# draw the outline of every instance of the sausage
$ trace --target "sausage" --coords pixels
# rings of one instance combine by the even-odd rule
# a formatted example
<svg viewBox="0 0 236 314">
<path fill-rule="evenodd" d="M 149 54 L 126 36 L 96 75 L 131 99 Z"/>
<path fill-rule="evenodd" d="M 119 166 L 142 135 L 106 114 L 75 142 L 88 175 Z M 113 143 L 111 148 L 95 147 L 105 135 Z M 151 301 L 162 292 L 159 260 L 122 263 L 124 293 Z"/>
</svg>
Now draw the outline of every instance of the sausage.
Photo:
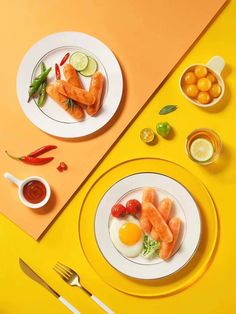
<svg viewBox="0 0 236 314">
<path fill-rule="evenodd" d="M 160 241 L 160 238 L 158 233 L 155 228 L 152 227 L 151 230 L 150 235 L 154 240 L 159 241 Z"/>
<path fill-rule="evenodd" d="M 158 210 L 166 222 L 168 222 L 169 221 L 172 207 L 172 201 L 168 198 L 166 198 L 161 201 L 158 207 Z M 152 227 L 151 232 L 151 236 L 154 240 L 159 241 L 160 239 L 158 232 Z"/>
<path fill-rule="evenodd" d="M 142 201 L 142 203 L 148 202 L 153 204 L 156 208 L 157 206 L 157 195 L 155 189 L 151 188 L 145 188 L 143 192 Z M 154 240 L 159 241 L 160 241 L 160 238 L 158 233 L 151 225 L 150 234 L 150 235 Z M 146 219 L 148 219 L 147 217 Z"/>
<path fill-rule="evenodd" d="M 67 82 L 62 80 L 57 80 L 55 83 L 57 87 L 57 89 L 61 94 L 82 104 L 90 106 L 94 104 L 95 100 L 95 98 L 93 94 L 84 90 L 74 86 Z"/>
<path fill-rule="evenodd" d="M 165 221 L 168 222 L 170 218 L 172 207 L 172 200 L 168 198 L 164 198 L 166 199 L 163 199 L 160 203 L 158 207 L 158 209 Z"/>
<path fill-rule="evenodd" d="M 83 85 L 77 72 L 74 67 L 70 64 L 69 63 L 64 65 L 63 70 L 66 81 L 70 84 L 81 89 L 84 89 Z"/>
<path fill-rule="evenodd" d="M 159 236 L 161 240 L 166 242 L 169 243 L 173 241 L 173 237 L 172 233 L 170 229 L 166 223 L 162 216 L 157 209 L 153 204 L 147 202 L 142 205 L 143 210 L 146 211 L 148 220 L 150 221 L 153 227 L 159 235 Z"/>
<path fill-rule="evenodd" d="M 84 89 L 84 87 L 80 79 L 80 77 L 75 69 L 72 65 L 68 63 L 69 64 L 65 64 L 63 68 L 64 75 L 67 82 L 72 85 L 79 88 Z M 75 103 L 81 107 L 81 108 L 85 109 L 87 106 L 77 102 Z"/>
<path fill-rule="evenodd" d="M 181 224 L 181 220 L 177 217 L 173 217 L 169 222 L 169 227 L 172 232 L 173 236 L 173 241 L 169 243 L 163 242 L 161 242 L 161 244 L 159 254 L 160 258 L 164 259 L 165 260 L 169 259 L 173 253 L 175 248 L 175 246 L 179 236 Z"/>
<path fill-rule="evenodd" d="M 146 188 L 143 190 L 142 203 L 148 202 L 152 203 L 156 208 L 157 206 L 157 197 L 156 190 L 153 188 Z"/>
<path fill-rule="evenodd" d="M 153 204 L 154 206 L 157 202 L 156 191 L 152 188 L 145 188 L 143 191 L 142 200 L 142 204 L 149 202 Z M 147 212 L 146 214 L 145 209 L 142 208 L 140 220 L 141 227 L 143 231 L 147 233 L 151 233 L 152 227 L 151 223 L 150 222 L 147 217 Z"/>
<path fill-rule="evenodd" d="M 92 77 L 91 79 L 89 91 L 95 98 L 95 102 L 93 105 L 86 108 L 86 112 L 90 115 L 93 116 L 98 112 L 101 107 L 101 98 L 103 90 L 104 84 L 104 77 L 101 72 L 95 72 Z"/>
<path fill-rule="evenodd" d="M 150 233 L 152 228 L 151 222 L 149 220 L 147 216 L 147 211 L 146 213 L 145 207 L 144 209 L 142 205 L 141 215 L 139 220 L 141 228 L 145 233 Z"/>
<path fill-rule="evenodd" d="M 68 103 L 69 99 L 65 96 L 60 93 L 57 88 L 57 85 L 53 84 L 51 84 L 47 85 L 46 90 L 47 94 L 57 103 L 65 110 L 74 118 L 79 121 L 83 119 L 84 117 L 84 113 L 82 109 L 78 106 L 76 105 L 73 110 L 69 108 L 68 107 Z"/>
</svg>

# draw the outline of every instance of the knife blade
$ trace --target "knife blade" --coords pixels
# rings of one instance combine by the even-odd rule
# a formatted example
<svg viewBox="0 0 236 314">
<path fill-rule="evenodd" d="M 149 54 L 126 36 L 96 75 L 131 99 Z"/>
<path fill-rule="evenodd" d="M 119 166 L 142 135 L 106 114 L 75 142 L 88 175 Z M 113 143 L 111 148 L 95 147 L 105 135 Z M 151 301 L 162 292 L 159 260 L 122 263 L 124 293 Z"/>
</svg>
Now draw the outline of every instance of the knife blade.
<svg viewBox="0 0 236 314">
<path fill-rule="evenodd" d="M 19 263 L 20 267 L 25 274 L 32 279 L 37 282 L 45 288 L 51 293 L 62 303 L 73 313 L 78 314 L 82 314 L 76 309 L 75 309 L 73 305 L 72 305 L 65 299 L 56 292 L 51 286 L 47 284 L 47 282 L 43 279 L 25 262 L 20 258 L 19 259 Z"/>
</svg>

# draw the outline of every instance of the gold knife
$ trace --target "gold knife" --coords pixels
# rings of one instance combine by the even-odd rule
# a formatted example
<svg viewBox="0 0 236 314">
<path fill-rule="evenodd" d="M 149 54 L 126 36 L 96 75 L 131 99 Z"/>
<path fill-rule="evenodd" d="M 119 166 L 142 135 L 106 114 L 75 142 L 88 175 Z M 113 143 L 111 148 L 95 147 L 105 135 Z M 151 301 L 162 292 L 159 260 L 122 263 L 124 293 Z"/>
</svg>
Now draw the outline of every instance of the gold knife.
<svg viewBox="0 0 236 314">
<path fill-rule="evenodd" d="M 20 258 L 19 259 L 19 263 L 21 268 L 24 273 L 32 279 L 40 284 L 50 292 L 62 303 L 73 313 L 78 314 L 80 314 L 80 312 L 75 308 L 65 299 L 61 296 L 51 287 L 46 283 L 44 279 L 43 279 L 36 273 Z"/>
</svg>

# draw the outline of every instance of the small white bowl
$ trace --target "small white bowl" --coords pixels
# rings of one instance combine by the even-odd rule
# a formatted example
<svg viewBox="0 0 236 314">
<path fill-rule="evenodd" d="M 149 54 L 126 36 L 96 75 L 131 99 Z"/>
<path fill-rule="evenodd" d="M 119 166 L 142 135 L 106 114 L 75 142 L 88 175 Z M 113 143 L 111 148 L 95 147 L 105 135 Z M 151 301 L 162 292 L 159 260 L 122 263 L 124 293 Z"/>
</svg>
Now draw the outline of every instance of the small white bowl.
<svg viewBox="0 0 236 314">
<path fill-rule="evenodd" d="M 10 181 L 18 186 L 18 195 L 22 203 L 26 206 L 33 209 L 37 209 L 43 207 L 48 201 L 51 195 L 51 189 L 47 181 L 41 177 L 37 176 L 32 176 L 27 178 L 23 180 L 20 180 L 11 174 L 6 172 L 5 174 L 4 172 L 4 177 Z M 31 181 L 33 181 L 33 180 L 41 182 L 45 187 L 46 189 L 46 195 L 44 199 L 41 202 L 37 203 L 31 203 L 26 200 L 23 193 L 23 189 L 26 184 Z"/>
<path fill-rule="evenodd" d="M 225 86 L 224 81 L 221 75 L 221 73 L 224 67 L 225 63 L 224 59 L 222 57 L 218 56 L 214 56 L 206 63 L 208 64 L 194 64 L 188 67 L 183 73 L 180 78 L 179 82 L 179 86 L 181 91 L 185 98 L 189 100 L 192 103 L 197 106 L 205 108 L 207 107 L 211 107 L 217 104 L 221 100 L 224 95 L 225 90 Z M 211 102 L 208 104 L 202 104 L 196 100 L 187 96 L 183 88 L 183 78 L 186 72 L 192 71 L 194 67 L 199 66 L 197 65 L 202 65 L 206 67 L 210 73 L 214 74 L 217 80 L 217 81 L 221 88 L 221 93 L 218 98 L 213 98 Z"/>
</svg>

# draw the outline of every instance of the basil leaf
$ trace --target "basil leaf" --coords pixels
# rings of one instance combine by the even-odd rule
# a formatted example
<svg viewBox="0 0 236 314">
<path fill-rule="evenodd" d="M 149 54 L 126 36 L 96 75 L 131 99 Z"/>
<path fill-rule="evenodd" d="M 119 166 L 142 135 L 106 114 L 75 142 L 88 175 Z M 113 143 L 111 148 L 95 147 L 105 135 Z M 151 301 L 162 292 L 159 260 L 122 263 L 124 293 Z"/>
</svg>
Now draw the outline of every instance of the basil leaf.
<svg viewBox="0 0 236 314">
<path fill-rule="evenodd" d="M 164 115 L 172 112 L 176 110 L 177 108 L 177 106 L 175 105 L 167 105 L 163 107 L 159 112 L 160 115 Z"/>
</svg>

